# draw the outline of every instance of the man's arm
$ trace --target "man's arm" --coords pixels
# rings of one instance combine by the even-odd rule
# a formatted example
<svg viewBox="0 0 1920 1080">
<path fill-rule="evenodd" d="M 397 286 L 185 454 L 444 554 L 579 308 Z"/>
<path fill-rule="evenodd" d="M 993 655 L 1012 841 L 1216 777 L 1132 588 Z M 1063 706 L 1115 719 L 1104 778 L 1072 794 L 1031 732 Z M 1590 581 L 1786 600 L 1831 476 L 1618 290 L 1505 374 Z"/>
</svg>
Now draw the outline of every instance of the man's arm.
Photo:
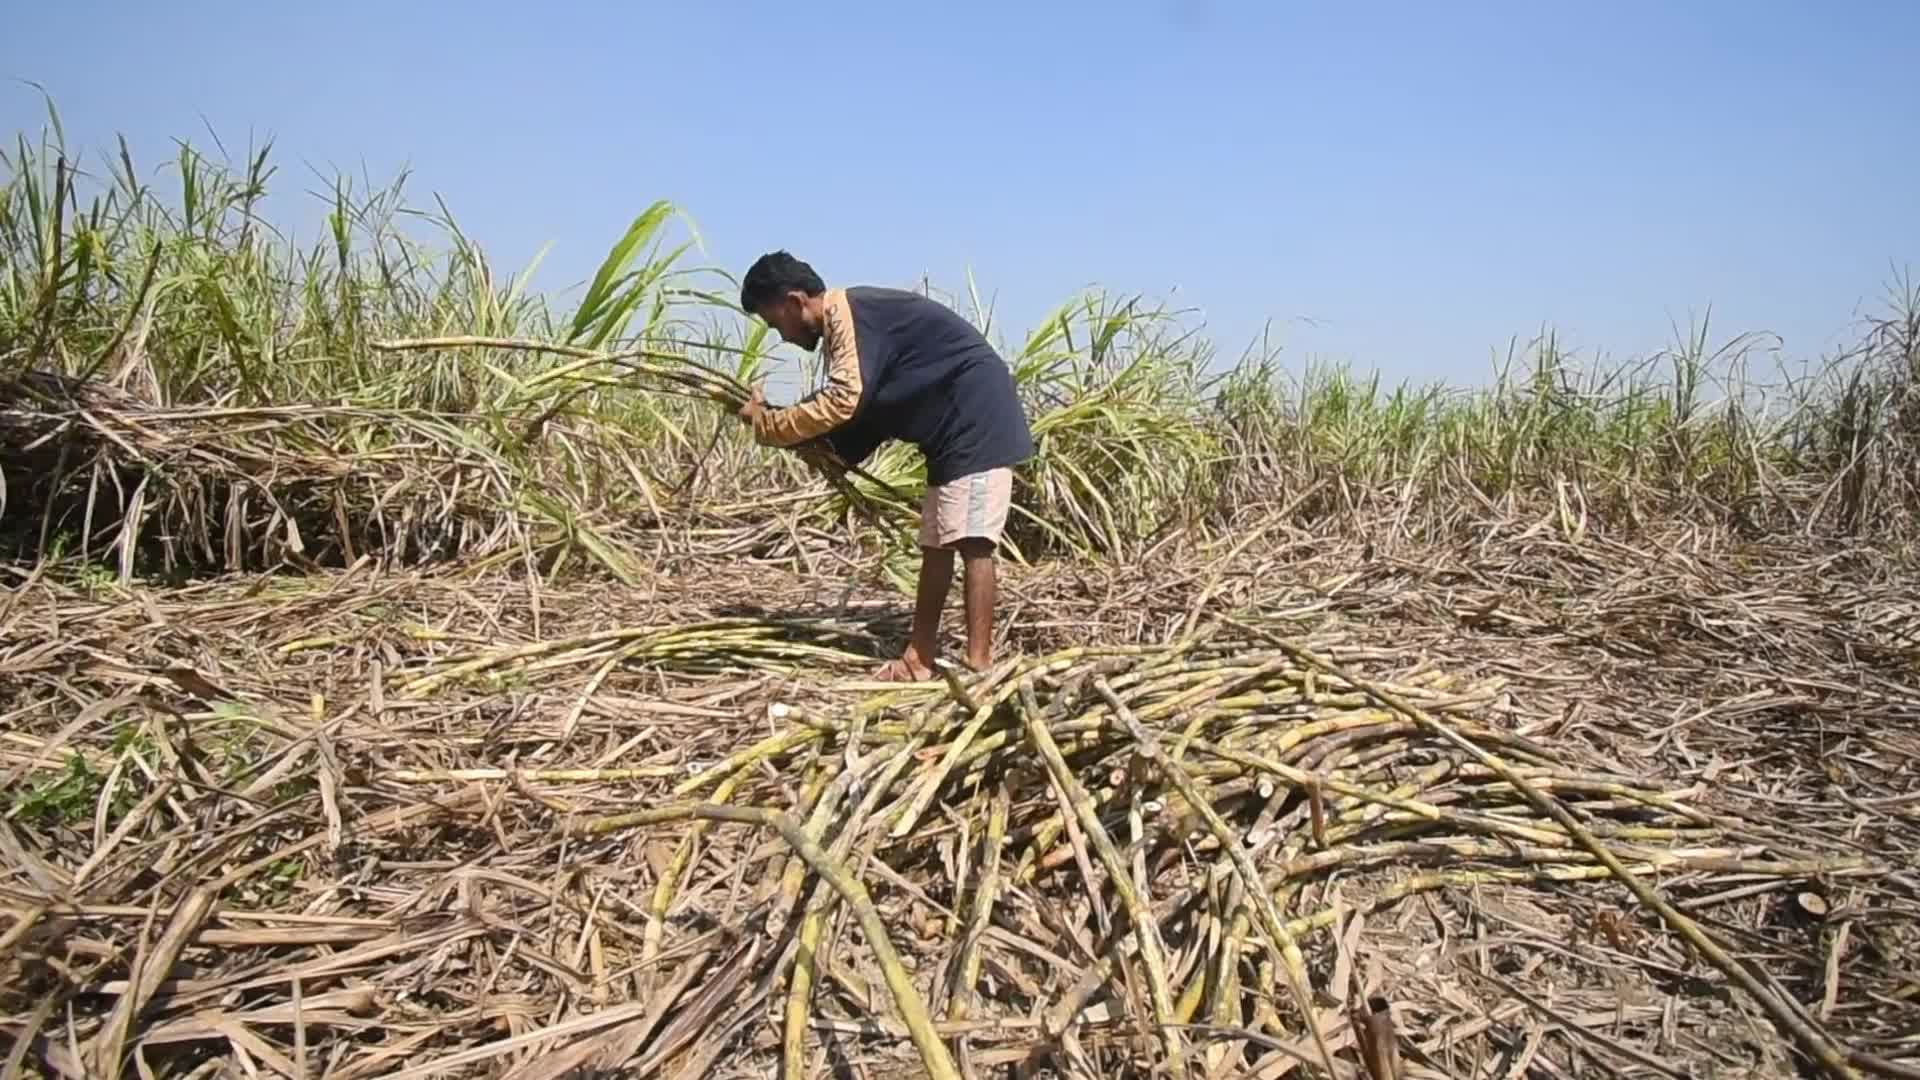
<svg viewBox="0 0 1920 1080">
<path fill-rule="evenodd" d="M 843 425 L 854 416 L 864 392 L 859 354 L 850 306 L 843 289 L 826 293 L 823 336 L 828 363 L 828 384 L 817 393 L 792 406 L 776 409 L 760 408 L 749 416 L 758 443 L 769 446 L 792 447 L 819 437 Z"/>
</svg>

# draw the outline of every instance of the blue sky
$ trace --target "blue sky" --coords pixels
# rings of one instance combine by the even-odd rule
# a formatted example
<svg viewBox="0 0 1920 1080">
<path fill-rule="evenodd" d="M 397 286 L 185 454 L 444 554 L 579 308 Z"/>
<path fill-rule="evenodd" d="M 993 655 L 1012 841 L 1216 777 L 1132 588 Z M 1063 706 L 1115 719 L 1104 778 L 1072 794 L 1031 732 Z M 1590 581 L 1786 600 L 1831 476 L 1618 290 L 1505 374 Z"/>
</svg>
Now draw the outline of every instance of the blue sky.
<svg viewBox="0 0 1920 1080">
<path fill-rule="evenodd" d="M 1269 322 L 1288 362 L 1343 361 L 1397 379 L 1479 381 L 1504 343 L 1550 324 L 1586 355 L 1640 356 L 1712 305 L 1717 335 L 1772 330 L 1795 359 L 1827 352 L 1883 296 L 1890 274 L 1920 261 L 1920 99 L 1912 69 L 1920 2 L 1889 2 L 1265 3 L 1206 0 L 920 4 L 371 3 L 61 2 L 16 9 L 0 42 L 0 78 L 39 81 L 54 96 L 74 145 L 102 151 L 122 132 L 151 167 L 183 136 L 204 144 L 209 123 L 232 148 L 271 135 L 288 192 L 338 168 L 385 178 L 407 166 L 418 202 L 437 192 L 504 269 L 553 244 L 537 281 L 556 288 L 583 280 L 634 215 L 658 197 L 678 202 L 701 227 L 708 258 L 738 273 L 761 250 L 786 246 L 839 284 L 933 282 L 957 289 L 970 269 L 1014 335 L 1080 288 L 1096 285 L 1196 308 L 1222 353 L 1236 356 Z M 0 112 L 13 130 L 38 128 L 42 111 L 35 90 L 0 84 Z"/>
</svg>

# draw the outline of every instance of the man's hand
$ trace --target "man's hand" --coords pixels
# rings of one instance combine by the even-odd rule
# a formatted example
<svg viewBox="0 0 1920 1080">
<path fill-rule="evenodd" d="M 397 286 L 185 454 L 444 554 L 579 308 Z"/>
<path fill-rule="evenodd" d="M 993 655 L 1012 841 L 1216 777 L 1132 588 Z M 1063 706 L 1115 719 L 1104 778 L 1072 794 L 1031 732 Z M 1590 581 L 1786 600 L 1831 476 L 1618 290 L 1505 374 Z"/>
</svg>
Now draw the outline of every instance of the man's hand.
<svg viewBox="0 0 1920 1080">
<path fill-rule="evenodd" d="M 844 478 L 847 468 L 839 462 L 829 443 L 823 437 L 816 437 L 788 448 L 798 454 L 805 460 L 826 472 L 831 479 L 838 481 Z M 757 383 L 751 387 L 748 401 L 738 410 L 737 415 L 752 428 L 756 427 L 758 418 L 771 410 L 764 398 L 762 387 Z"/>
<path fill-rule="evenodd" d="M 762 388 L 758 383 L 751 388 L 749 399 L 738 411 L 738 415 L 751 427 L 755 426 L 759 417 L 768 410 Z"/>
</svg>

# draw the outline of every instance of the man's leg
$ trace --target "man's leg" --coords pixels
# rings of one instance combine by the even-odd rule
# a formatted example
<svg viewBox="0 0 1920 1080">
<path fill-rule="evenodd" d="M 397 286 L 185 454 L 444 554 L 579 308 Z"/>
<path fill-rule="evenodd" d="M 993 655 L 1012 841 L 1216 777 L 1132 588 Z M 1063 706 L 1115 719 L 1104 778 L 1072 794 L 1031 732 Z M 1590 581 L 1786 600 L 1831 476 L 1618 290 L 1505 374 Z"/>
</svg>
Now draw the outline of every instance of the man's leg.
<svg viewBox="0 0 1920 1080">
<path fill-rule="evenodd" d="M 993 541 L 980 538 L 969 538 L 959 542 L 958 547 L 963 560 L 964 594 L 968 664 L 976 671 L 984 671 L 992 662 L 994 608 L 996 601 L 997 574 Z"/>
<path fill-rule="evenodd" d="M 919 540 L 922 556 L 916 591 L 916 600 L 909 640 L 902 656 L 882 666 L 875 677 L 888 681 L 915 681 L 933 677 L 932 663 L 938 648 L 938 627 L 951 584 L 954 554 L 952 549 L 944 546 L 941 537 L 941 514 L 951 515 L 951 492 L 934 485 L 928 489 L 922 504 Z"/>
<path fill-rule="evenodd" d="M 937 633 L 944 606 L 950 590 L 954 557 L 952 549 L 923 547 L 916 594 L 916 603 L 909 642 L 903 659 L 914 678 L 924 678 L 932 675 L 932 665 L 938 649 Z"/>
<path fill-rule="evenodd" d="M 1011 490 L 1011 472 L 1003 468 L 965 476 L 951 483 L 929 489 L 923 505 L 920 540 L 922 555 L 911 636 L 903 656 L 882 668 L 879 677 L 890 680 L 931 678 L 934 659 L 938 654 L 938 627 L 951 586 L 955 550 L 965 561 L 964 590 L 968 665 L 981 671 L 991 664 L 994 608 L 997 591 L 997 570 L 993 556 L 1007 516 Z"/>
</svg>

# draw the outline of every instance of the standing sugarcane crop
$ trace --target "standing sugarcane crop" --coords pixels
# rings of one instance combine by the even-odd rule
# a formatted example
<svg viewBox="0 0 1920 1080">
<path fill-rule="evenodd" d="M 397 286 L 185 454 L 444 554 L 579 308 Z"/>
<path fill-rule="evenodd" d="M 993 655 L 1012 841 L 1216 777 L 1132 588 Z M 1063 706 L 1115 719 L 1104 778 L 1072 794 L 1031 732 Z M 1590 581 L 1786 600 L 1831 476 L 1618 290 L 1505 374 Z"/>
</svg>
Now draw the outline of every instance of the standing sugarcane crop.
<svg viewBox="0 0 1920 1080">
<path fill-rule="evenodd" d="M 1011 506 L 1012 468 L 1034 455 L 1034 440 L 1007 365 L 980 332 L 948 307 L 914 292 L 869 286 L 828 289 L 811 266 L 780 250 L 756 259 L 742 282 L 740 306 L 778 331 L 783 341 L 810 351 L 826 346 L 827 382 L 820 390 L 788 408 L 769 407 L 757 386 L 740 412 L 762 445 L 797 448 L 820 439 L 848 464 L 857 465 L 890 438 L 913 443 L 926 457 L 928 486 L 921 510 L 921 561 L 911 635 L 902 656 L 882 666 L 876 677 L 889 682 L 930 679 L 938 649 L 937 630 L 951 582 L 955 551 L 963 559 L 967 665 L 979 671 L 991 665 L 996 579 L 995 553 Z"/>
</svg>

